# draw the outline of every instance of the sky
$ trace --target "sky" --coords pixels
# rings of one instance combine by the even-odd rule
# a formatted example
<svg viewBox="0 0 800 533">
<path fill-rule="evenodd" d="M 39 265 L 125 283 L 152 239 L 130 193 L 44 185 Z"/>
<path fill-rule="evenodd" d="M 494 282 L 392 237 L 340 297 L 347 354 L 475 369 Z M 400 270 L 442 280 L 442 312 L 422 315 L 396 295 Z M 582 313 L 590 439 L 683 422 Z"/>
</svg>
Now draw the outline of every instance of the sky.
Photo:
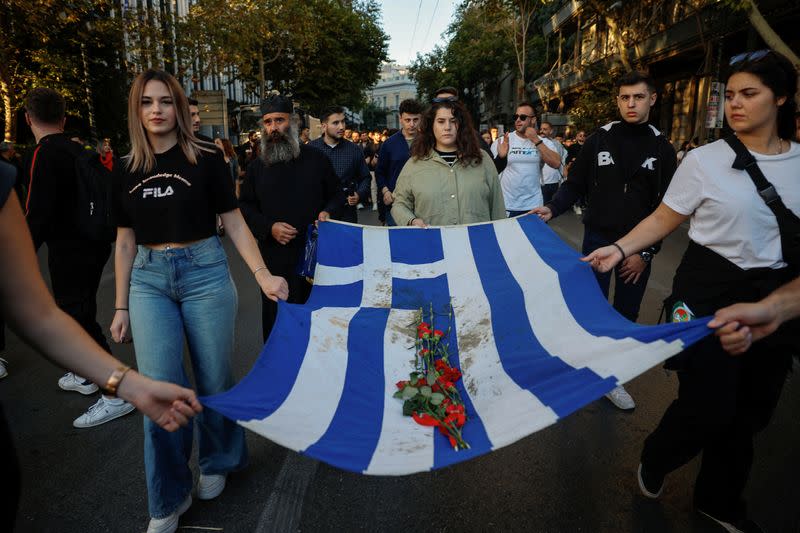
<svg viewBox="0 0 800 533">
<path fill-rule="evenodd" d="M 426 53 L 431 51 L 435 45 L 445 43 L 440 36 L 451 22 L 454 11 L 460 0 L 380 0 L 382 7 L 383 29 L 390 38 L 389 45 L 389 55 L 390 59 L 402 65 L 409 65 L 416 57 L 417 53 Z"/>
</svg>

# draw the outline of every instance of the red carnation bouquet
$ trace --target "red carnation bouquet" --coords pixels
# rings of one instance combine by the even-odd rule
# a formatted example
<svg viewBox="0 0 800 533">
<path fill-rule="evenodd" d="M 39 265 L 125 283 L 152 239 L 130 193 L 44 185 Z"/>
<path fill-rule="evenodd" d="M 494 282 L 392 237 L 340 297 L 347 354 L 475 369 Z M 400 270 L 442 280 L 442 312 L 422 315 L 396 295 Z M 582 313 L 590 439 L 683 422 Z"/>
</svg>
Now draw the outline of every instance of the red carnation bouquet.
<svg viewBox="0 0 800 533">
<path fill-rule="evenodd" d="M 412 417 L 415 422 L 424 426 L 437 427 L 442 434 L 448 438 L 451 445 L 456 451 L 470 447 L 462 438 L 462 429 L 467 419 L 464 405 L 459 392 L 455 385 L 462 376 L 460 371 L 449 364 L 448 341 L 451 330 L 449 323 L 452 319 L 452 305 L 448 311 L 448 325 L 445 331 L 433 327 L 435 316 L 431 305 L 428 313 L 429 317 L 427 322 L 424 311 L 420 309 L 416 325 L 417 336 L 415 344 L 415 370 L 410 373 L 408 380 L 398 382 L 394 397 L 403 400 L 403 415 Z"/>
</svg>

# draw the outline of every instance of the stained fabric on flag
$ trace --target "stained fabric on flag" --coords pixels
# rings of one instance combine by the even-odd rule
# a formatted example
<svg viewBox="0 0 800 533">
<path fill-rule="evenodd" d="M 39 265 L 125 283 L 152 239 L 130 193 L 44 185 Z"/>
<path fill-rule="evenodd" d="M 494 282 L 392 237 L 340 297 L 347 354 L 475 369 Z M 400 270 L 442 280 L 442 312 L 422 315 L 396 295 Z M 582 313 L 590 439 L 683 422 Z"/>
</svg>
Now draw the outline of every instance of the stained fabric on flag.
<svg viewBox="0 0 800 533">
<path fill-rule="evenodd" d="M 320 224 L 315 282 L 307 305 L 280 304 L 276 325 L 252 371 L 227 393 L 201 399 L 204 404 L 280 445 L 346 470 L 375 475 L 404 475 L 444 467 L 506 446 L 558 421 L 708 335 L 707 319 L 654 326 L 633 324 L 617 313 L 604 298 L 589 266 L 536 216 L 528 216 L 482 224 L 424 229 L 368 227 L 333 222 Z M 415 320 L 422 306 L 446 313 L 451 303 L 453 314 L 449 336 L 450 362 L 464 374 L 457 384 L 468 415 L 462 437 L 472 448 L 455 452 L 443 435 L 402 415 L 402 401 L 393 397 L 397 381 L 405 379 L 414 368 Z"/>
</svg>

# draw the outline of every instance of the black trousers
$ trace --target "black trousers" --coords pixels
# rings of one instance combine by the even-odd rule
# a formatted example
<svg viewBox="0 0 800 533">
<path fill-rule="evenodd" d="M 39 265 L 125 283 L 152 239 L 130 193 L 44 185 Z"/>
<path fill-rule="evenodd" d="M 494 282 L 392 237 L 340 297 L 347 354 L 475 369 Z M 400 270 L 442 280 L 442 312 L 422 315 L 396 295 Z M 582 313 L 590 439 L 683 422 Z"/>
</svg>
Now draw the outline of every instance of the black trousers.
<svg viewBox="0 0 800 533">
<path fill-rule="evenodd" d="M 311 292 L 311 284 L 296 273 L 298 264 L 305 248 L 305 235 L 300 235 L 288 246 L 278 245 L 272 241 L 259 243 L 262 257 L 272 274 L 286 279 L 289 291 L 288 303 L 305 304 Z M 278 311 L 278 304 L 267 298 L 260 290 L 262 305 L 262 327 L 263 341 L 267 340 L 276 320 Z"/>
<path fill-rule="evenodd" d="M 97 306 L 96 297 L 104 267 L 111 253 L 111 245 L 107 243 L 97 243 L 81 241 L 61 241 L 48 244 L 48 262 L 54 298 L 58 307 L 69 315 L 107 352 L 111 353 L 109 345 L 101 327 L 97 321 Z"/>
<path fill-rule="evenodd" d="M 619 313 L 632 322 L 637 321 L 642 300 L 646 290 L 651 270 L 650 263 L 646 266 L 636 283 L 626 283 L 619 274 L 620 264 L 611 271 L 603 273 L 594 270 L 594 274 L 605 297 L 608 298 L 612 274 L 615 279 L 615 289 L 613 306 Z M 582 248 L 583 255 L 587 255 L 601 247 L 609 245 L 613 242 L 590 228 L 586 226 Z"/>
<path fill-rule="evenodd" d="M 753 436 L 768 425 L 778 401 L 791 363 L 791 355 L 796 347 L 798 324 L 788 323 L 772 335 L 755 343 L 745 355 L 734 357 L 723 351 L 717 338 L 712 336 L 689 348 L 668 362 L 667 367 L 677 370 L 679 381 L 678 396 L 667 409 L 656 429 L 646 438 L 641 458 L 643 467 L 657 475 L 665 475 L 685 464 L 702 452 L 701 466 L 695 484 L 694 503 L 697 508 L 725 521 L 735 521 L 746 516 L 746 507 L 742 497 L 753 463 Z M 675 301 L 684 301 L 697 316 L 706 316 L 732 303 L 757 301 L 796 275 L 789 269 L 761 269 L 743 270 L 706 248 L 691 242 L 673 280 L 673 294 L 665 301 L 668 314 Z"/>
<path fill-rule="evenodd" d="M 2 460 L 0 464 L 0 479 L 5 490 L 5 494 L 0 500 L 0 531 L 13 532 L 19 502 L 21 477 L 20 468 L 13 441 L 2 407 L 0 405 L 0 456 Z"/>
<path fill-rule="evenodd" d="M 358 211 L 356 206 L 344 205 L 340 210 L 339 214 L 334 218 L 337 220 L 353 223 L 358 223 Z"/>
<path fill-rule="evenodd" d="M 305 279 L 295 274 L 284 275 L 287 281 L 289 292 L 289 297 L 287 301 L 290 303 L 305 304 L 310 294 L 312 285 Z M 262 304 L 262 328 L 263 340 L 266 341 L 275 323 L 278 312 L 278 304 L 265 296 L 263 292 L 260 292 Z M 278 274 L 272 273 L 276 275 L 282 275 Z"/>
<path fill-rule="evenodd" d="M 702 461 L 695 485 L 694 506 L 720 518 L 734 520 L 744 517 L 746 510 L 742 497 L 753 461 L 753 436 L 767 426 L 779 399 L 791 362 L 791 356 L 772 347 L 764 341 L 757 343 L 743 356 L 733 357 L 721 350 L 718 339 L 711 337 L 701 341 L 692 357 L 685 360 L 685 368 L 678 371 L 679 385 L 678 396 L 667 409 L 655 431 L 646 438 L 641 458 L 642 464 L 653 473 L 666 474 L 684 465 L 702 452 Z"/>
</svg>

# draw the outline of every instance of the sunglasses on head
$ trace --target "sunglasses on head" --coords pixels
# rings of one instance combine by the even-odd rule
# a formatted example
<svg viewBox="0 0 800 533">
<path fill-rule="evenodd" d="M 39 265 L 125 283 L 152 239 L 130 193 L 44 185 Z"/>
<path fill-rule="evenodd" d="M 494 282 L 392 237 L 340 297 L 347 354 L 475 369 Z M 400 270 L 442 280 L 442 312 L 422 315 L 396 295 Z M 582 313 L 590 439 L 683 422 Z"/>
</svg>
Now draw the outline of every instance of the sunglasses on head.
<svg viewBox="0 0 800 533">
<path fill-rule="evenodd" d="M 514 121 L 515 121 L 519 119 L 520 120 L 524 121 L 532 117 L 534 115 L 519 114 L 515 114 L 511 116 Z"/>
<path fill-rule="evenodd" d="M 766 56 L 772 52 L 768 49 L 757 50 L 757 51 L 741 53 L 732 57 L 729 62 L 729 65 L 733 65 L 740 62 L 747 61 L 758 61 Z"/>
<path fill-rule="evenodd" d="M 457 97 L 453 96 L 447 96 L 445 97 L 436 97 L 431 99 L 432 104 L 433 103 L 452 102 L 457 100 Z"/>
</svg>

